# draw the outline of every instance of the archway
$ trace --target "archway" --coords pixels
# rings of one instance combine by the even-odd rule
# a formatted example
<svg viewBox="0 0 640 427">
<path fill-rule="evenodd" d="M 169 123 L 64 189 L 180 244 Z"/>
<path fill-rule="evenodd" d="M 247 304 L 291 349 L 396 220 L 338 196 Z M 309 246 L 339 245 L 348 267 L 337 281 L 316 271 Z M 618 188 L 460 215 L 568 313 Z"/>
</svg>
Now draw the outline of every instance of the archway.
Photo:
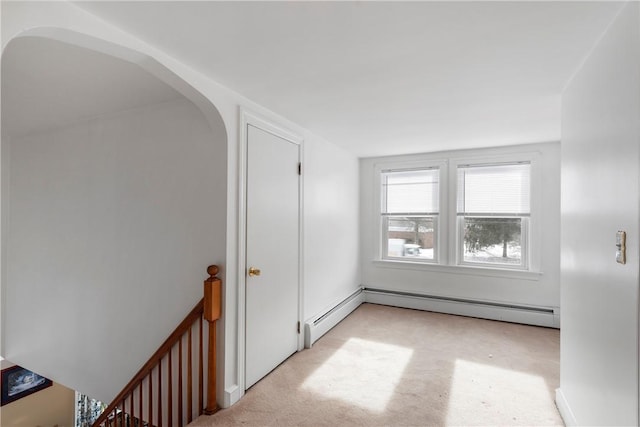
<svg viewBox="0 0 640 427">
<path fill-rule="evenodd" d="M 5 357 L 68 386 L 106 401 L 113 397 L 201 297 L 202 280 L 207 264 L 224 262 L 226 247 L 227 134 L 222 118 L 212 102 L 179 77 L 148 56 L 106 42 L 66 30 L 48 28 L 29 30 L 7 44 L 2 60 L 2 347 Z"/>
</svg>

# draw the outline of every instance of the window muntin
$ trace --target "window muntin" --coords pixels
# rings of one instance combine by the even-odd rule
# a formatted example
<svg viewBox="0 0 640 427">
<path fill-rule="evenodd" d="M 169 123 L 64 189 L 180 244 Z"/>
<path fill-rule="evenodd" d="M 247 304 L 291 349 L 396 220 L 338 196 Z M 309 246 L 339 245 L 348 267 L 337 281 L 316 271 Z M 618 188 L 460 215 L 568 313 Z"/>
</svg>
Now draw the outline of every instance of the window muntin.
<svg viewBox="0 0 640 427">
<path fill-rule="evenodd" d="M 381 182 L 382 204 L 381 208 L 382 232 L 382 258 L 388 258 L 411 259 L 416 261 L 435 262 L 437 258 L 438 217 L 440 212 L 440 170 L 436 167 L 425 168 L 394 170 L 386 170 L 381 172 Z"/>
<path fill-rule="evenodd" d="M 508 164 L 476 165 L 458 165 L 457 177 L 458 257 L 458 263 L 524 269 L 528 268 L 528 247 L 527 240 L 529 225 L 531 190 L 531 179 L 530 162 L 520 162 Z"/>
</svg>

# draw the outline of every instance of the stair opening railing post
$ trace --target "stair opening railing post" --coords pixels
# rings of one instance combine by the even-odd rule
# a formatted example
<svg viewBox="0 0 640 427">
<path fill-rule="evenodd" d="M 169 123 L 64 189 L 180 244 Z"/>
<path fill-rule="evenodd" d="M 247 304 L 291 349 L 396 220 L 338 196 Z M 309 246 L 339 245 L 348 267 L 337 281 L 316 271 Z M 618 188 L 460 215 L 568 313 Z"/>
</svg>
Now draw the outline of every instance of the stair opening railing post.
<svg viewBox="0 0 640 427">
<path fill-rule="evenodd" d="M 92 425 L 92 427 L 115 427 L 133 424 L 140 425 L 161 426 L 165 420 L 170 427 L 174 421 L 174 408 L 178 416 L 178 427 L 191 422 L 194 414 L 192 394 L 195 390 L 193 360 L 195 355 L 198 364 L 196 381 L 197 381 L 198 406 L 195 412 L 198 416 L 204 414 L 211 415 L 218 410 L 216 395 L 216 322 L 221 317 L 222 291 L 222 282 L 216 276 L 219 270 L 217 266 L 213 265 L 207 268 L 209 278 L 204 281 L 204 296 L 130 381 Z M 208 352 L 205 356 L 203 334 L 205 320 L 208 327 Z M 204 357 L 207 357 L 207 377 L 204 379 Z M 173 363 L 173 352 L 177 353 L 178 359 L 177 365 Z M 195 328 L 198 337 L 192 341 L 192 332 Z M 170 388 L 167 392 L 162 378 L 167 378 L 166 383 Z M 206 381 L 207 399 L 203 399 Z M 185 386 L 187 402 L 183 400 Z M 136 410 L 135 399 L 136 395 L 138 400 Z M 174 375 L 174 367 L 178 371 Z"/>
<path fill-rule="evenodd" d="M 207 404 L 204 413 L 210 415 L 216 412 L 219 408 L 217 404 L 216 393 L 216 360 L 217 356 L 216 347 L 216 327 L 217 321 L 221 316 L 222 290 L 221 280 L 216 277 L 219 270 L 217 266 L 213 265 L 208 267 L 207 273 L 211 276 L 204 281 L 204 310 L 203 317 L 208 323 L 208 356 L 207 393 Z"/>
</svg>

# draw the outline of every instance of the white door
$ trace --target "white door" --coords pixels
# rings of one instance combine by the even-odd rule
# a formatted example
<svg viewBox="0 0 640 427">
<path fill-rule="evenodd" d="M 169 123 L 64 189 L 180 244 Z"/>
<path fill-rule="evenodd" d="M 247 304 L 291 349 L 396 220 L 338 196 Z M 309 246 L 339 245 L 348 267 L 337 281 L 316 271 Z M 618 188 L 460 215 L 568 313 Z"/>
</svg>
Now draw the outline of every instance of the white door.
<svg viewBox="0 0 640 427">
<path fill-rule="evenodd" d="M 246 199 L 247 215 L 246 244 L 246 334 L 245 389 L 249 388 L 296 351 L 298 347 L 299 255 L 299 145 L 248 124 L 247 135 L 247 180 Z M 248 274 L 251 268 L 260 270 L 259 275 Z"/>
</svg>

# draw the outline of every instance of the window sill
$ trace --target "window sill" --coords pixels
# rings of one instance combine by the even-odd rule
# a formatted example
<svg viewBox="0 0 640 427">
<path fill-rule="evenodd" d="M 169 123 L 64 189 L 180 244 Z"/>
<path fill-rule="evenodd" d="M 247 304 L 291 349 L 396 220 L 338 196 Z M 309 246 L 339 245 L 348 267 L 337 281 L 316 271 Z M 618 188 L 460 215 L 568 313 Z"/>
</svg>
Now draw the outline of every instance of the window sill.
<svg viewBox="0 0 640 427">
<path fill-rule="evenodd" d="M 372 260 L 373 265 L 380 268 L 385 268 L 426 271 L 432 272 L 452 274 L 459 274 L 475 276 L 481 276 L 505 278 L 510 278 L 524 280 L 538 281 L 543 273 L 536 271 L 531 271 L 485 267 L 434 264 L 405 261 L 389 260 Z"/>
</svg>

